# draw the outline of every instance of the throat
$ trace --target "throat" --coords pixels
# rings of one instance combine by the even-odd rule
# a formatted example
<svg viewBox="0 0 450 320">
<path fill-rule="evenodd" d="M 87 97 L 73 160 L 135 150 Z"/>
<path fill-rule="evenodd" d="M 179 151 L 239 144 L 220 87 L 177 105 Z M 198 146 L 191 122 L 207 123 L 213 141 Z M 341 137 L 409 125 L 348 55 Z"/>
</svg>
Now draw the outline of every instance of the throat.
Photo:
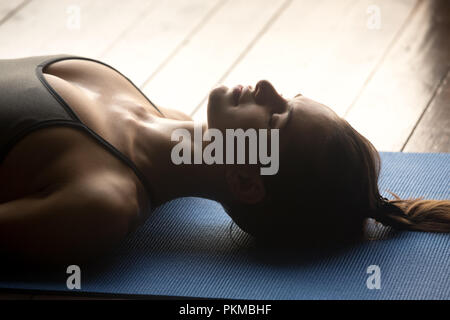
<svg viewBox="0 0 450 320">
<path fill-rule="evenodd" d="M 162 118 L 158 118 L 151 121 L 140 121 L 138 128 L 138 133 L 135 140 L 135 147 L 133 160 L 139 168 L 144 174 L 152 189 L 153 194 L 153 198 L 157 206 L 179 197 L 200 197 L 218 201 L 222 200 L 224 192 L 222 177 L 224 168 L 220 165 L 209 165 L 204 163 L 178 164 L 174 163 L 172 156 L 172 152 L 178 140 L 173 141 L 172 133 L 178 129 L 182 129 L 192 134 L 192 139 L 188 142 L 191 146 L 191 158 L 194 159 L 194 127 L 196 124 L 192 121 L 185 121 Z"/>
</svg>

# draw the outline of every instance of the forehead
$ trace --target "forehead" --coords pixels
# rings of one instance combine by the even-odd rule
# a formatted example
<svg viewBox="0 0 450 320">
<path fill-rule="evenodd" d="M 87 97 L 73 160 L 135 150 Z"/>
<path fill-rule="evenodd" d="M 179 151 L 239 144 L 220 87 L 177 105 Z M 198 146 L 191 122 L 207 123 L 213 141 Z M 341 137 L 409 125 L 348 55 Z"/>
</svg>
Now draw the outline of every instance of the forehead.
<svg viewBox="0 0 450 320">
<path fill-rule="evenodd" d="M 316 116 L 320 118 L 327 118 L 334 121 L 339 118 L 337 115 L 332 109 L 325 105 L 306 97 L 302 95 L 298 95 L 288 101 L 288 105 L 294 108 L 293 112 L 307 115 Z"/>
<path fill-rule="evenodd" d="M 289 123 L 286 127 L 286 135 L 290 139 L 296 139 L 303 138 L 306 140 L 318 140 L 320 136 L 322 136 L 335 129 L 340 118 L 332 109 L 322 104 L 303 96 L 297 96 L 287 101 L 289 107 L 292 108 L 292 114 Z"/>
</svg>

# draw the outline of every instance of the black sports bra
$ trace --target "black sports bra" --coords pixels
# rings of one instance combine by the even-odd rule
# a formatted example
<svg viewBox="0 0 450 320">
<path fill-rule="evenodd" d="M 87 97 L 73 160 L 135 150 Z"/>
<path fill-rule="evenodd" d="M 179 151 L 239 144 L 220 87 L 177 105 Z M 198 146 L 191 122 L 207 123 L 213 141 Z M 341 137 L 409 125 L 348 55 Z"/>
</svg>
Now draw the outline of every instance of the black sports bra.
<svg viewBox="0 0 450 320">
<path fill-rule="evenodd" d="M 61 54 L 57 55 L 38 56 L 16 59 L 0 59 L 0 164 L 4 159 L 6 155 L 17 142 L 28 134 L 36 130 L 52 126 L 67 126 L 83 130 L 97 142 L 132 169 L 144 186 L 152 204 L 152 193 L 147 179 L 131 160 L 107 141 L 83 123 L 71 108 L 48 83 L 43 76 L 43 69 L 54 62 L 70 59 L 78 59 L 92 61 L 105 65 L 118 73 L 131 83 L 150 103 L 160 114 L 164 116 L 160 110 L 156 107 L 134 83 L 117 70 L 109 65 L 98 60 L 76 56 Z"/>
</svg>

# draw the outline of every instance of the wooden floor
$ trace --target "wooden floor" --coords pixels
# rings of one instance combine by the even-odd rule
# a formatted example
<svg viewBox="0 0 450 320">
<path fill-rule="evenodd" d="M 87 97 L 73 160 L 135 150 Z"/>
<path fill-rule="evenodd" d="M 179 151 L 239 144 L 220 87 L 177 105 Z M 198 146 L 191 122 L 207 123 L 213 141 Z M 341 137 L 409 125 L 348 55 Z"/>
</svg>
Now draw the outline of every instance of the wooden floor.
<svg viewBox="0 0 450 320">
<path fill-rule="evenodd" d="M 227 85 L 252 84 L 263 78 L 272 81 L 278 90 L 286 97 L 301 93 L 330 106 L 383 151 L 432 152 L 450 152 L 450 1 L 446 0 L 164 0 L 103 0 L 9 0 L 0 2 L 0 59 L 49 54 L 66 53 L 86 56 L 107 62 L 129 77 L 155 104 L 182 110 L 200 120 L 205 118 L 206 97 L 210 89 L 220 82 Z"/>
<path fill-rule="evenodd" d="M 103 1 L 99 0 L 9 0 L 0 2 L 0 59 L 62 53 L 81 55 L 102 60 L 112 65 L 131 79 L 155 104 L 182 110 L 198 120 L 205 119 L 207 93 L 216 85 L 254 84 L 262 78 L 272 81 L 278 90 L 286 97 L 301 93 L 330 106 L 383 151 L 434 152 L 450 152 L 450 74 L 450 1 L 444 0 L 162 0 Z"/>
</svg>

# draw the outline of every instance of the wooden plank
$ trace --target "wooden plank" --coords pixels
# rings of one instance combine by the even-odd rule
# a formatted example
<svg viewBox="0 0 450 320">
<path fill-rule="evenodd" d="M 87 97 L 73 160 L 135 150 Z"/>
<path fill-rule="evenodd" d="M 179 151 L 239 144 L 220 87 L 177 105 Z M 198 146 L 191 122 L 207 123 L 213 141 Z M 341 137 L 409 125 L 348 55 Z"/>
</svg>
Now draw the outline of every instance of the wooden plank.
<svg viewBox="0 0 450 320">
<path fill-rule="evenodd" d="M 346 117 L 351 124 L 371 141 L 379 150 L 394 151 L 400 151 L 431 98 L 447 70 L 450 58 L 450 2 L 442 0 L 423 1 L 403 34 L 398 40 L 357 101 Z"/>
<path fill-rule="evenodd" d="M 32 0 L 10 0 L 6 1 L 1 1 L 0 4 L 0 26 L 6 21 L 13 15 L 31 1 Z"/>
<path fill-rule="evenodd" d="M 264 27 L 267 22 L 283 8 L 286 0 L 252 0 L 246 1 L 230 0 L 214 14 L 202 28 L 189 41 L 143 88 L 144 92 L 157 104 L 167 108 L 177 109 L 189 113 L 194 110 L 209 90 L 220 78 L 223 74 L 234 62 Z"/>
<path fill-rule="evenodd" d="M 182 47 L 188 43 L 190 38 L 202 27 L 209 17 L 223 5 L 223 0 L 206 1 L 202 0 L 172 0 L 160 2 L 157 9 L 151 11 L 144 17 L 131 29 L 101 55 L 101 59 L 115 67 L 140 86 L 163 66 Z"/>
<path fill-rule="evenodd" d="M 240 61 L 230 69 L 225 71 L 218 82 L 231 86 L 238 84 L 254 84 L 261 79 L 268 79 L 274 83 L 277 88 L 283 88 L 285 94 L 287 81 L 280 84 L 280 80 L 284 79 L 283 74 L 289 75 L 289 69 L 305 69 L 311 57 L 315 55 L 316 49 L 322 36 L 336 28 L 339 23 L 341 15 L 356 1 L 339 1 L 327 2 L 322 0 L 316 1 L 293 1 L 253 46 L 246 51 Z M 205 95 L 200 106 L 194 115 L 194 119 L 201 121 L 206 121 L 207 94 Z M 324 12 L 328 14 L 319 25 L 320 30 L 316 29 L 312 32 L 312 27 Z"/>
<path fill-rule="evenodd" d="M 450 72 L 447 71 L 446 76 L 426 110 L 409 138 L 402 151 L 409 152 L 437 152 L 450 153 Z"/>
<path fill-rule="evenodd" d="M 417 2 L 416 0 L 395 1 L 381 0 L 364 0 L 362 1 L 295 1 L 291 5 L 237 66 L 223 81 L 226 85 L 233 85 L 237 83 L 252 84 L 263 78 L 270 80 L 286 96 L 292 96 L 299 92 L 328 105 L 340 114 L 350 105 L 359 90 L 383 57 L 386 50 L 391 44 Z M 367 27 L 369 16 L 366 11 L 373 5 L 377 6 L 381 13 L 381 28 L 375 30 Z"/>
<path fill-rule="evenodd" d="M 59 1 L 47 0 L 41 0 L 32 2 L 7 20 L 0 28 L 0 35 L 1 43 L 0 58 L 8 58 L 46 54 L 69 53 L 93 57 L 97 57 L 124 32 L 157 4 L 158 0 L 145 1 L 137 0 L 117 1 L 112 5 L 110 1 L 94 0 L 63 0 Z"/>
</svg>

